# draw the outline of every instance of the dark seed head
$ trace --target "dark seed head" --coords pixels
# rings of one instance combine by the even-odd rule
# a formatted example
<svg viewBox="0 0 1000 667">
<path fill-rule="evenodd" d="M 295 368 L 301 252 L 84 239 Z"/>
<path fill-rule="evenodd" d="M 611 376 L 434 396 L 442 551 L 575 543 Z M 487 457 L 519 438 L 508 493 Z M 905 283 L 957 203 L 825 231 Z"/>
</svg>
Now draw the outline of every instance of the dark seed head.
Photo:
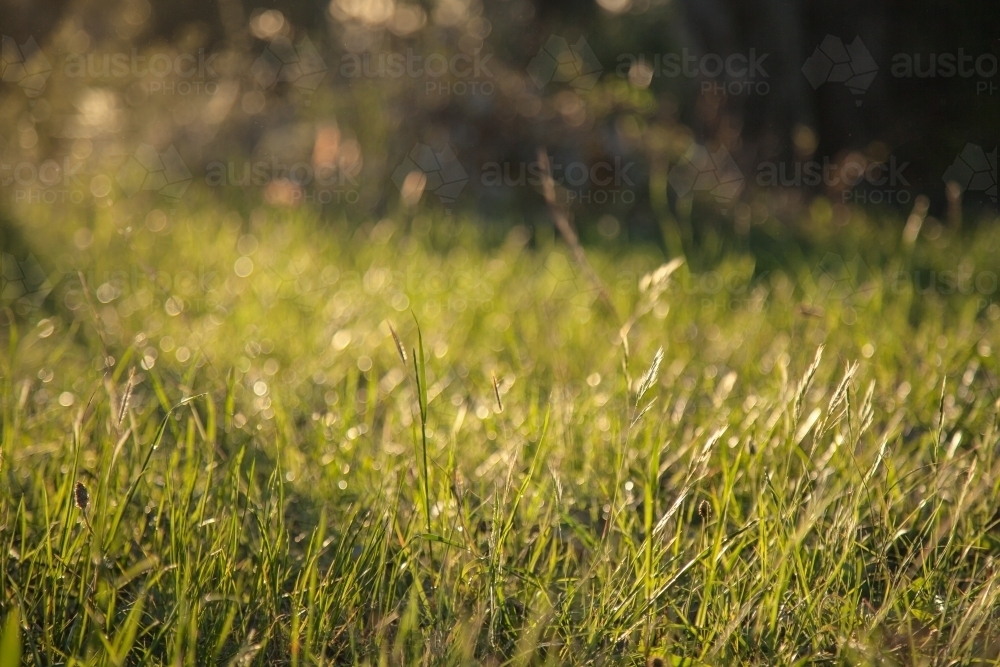
<svg viewBox="0 0 1000 667">
<path fill-rule="evenodd" d="M 76 507 L 85 512 L 89 504 L 89 494 L 86 488 L 82 482 L 77 482 L 74 489 L 74 496 Z"/>
<path fill-rule="evenodd" d="M 665 662 L 661 657 L 657 656 L 651 656 L 647 661 L 647 667 L 665 667 Z"/>
<path fill-rule="evenodd" d="M 711 505 L 708 500 L 702 500 L 698 507 L 698 513 L 702 520 L 702 521 L 706 521 L 710 518 L 712 514 L 712 510 Z"/>
</svg>

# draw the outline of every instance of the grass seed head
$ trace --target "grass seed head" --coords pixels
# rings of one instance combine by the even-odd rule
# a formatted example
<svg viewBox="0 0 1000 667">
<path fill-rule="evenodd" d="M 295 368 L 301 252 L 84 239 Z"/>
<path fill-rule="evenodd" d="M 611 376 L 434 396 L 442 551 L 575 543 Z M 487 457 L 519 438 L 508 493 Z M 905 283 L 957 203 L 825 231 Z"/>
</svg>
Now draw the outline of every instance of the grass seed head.
<svg viewBox="0 0 1000 667">
<path fill-rule="evenodd" d="M 120 429 L 122 423 L 126 414 L 131 396 L 134 386 L 135 367 L 133 366 L 130 370 L 117 421 L 116 427 Z"/>
<path fill-rule="evenodd" d="M 86 488 L 82 482 L 76 482 L 74 490 L 74 498 L 76 506 L 82 511 L 86 511 L 89 504 L 89 494 Z"/>
<path fill-rule="evenodd" d="M 389 328 L 396 347 L 398 353 L 404 365 L 406 364 L 406 355 L 405 350 L 398 336 L 391 323 L 388 323 Z"/>
</svg>

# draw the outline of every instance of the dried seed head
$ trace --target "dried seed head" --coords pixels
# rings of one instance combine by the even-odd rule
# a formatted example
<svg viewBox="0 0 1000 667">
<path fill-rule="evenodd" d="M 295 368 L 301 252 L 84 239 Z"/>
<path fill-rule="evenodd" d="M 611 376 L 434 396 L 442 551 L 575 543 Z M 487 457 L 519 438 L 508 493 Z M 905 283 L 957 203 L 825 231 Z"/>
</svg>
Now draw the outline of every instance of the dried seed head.
<svg viewBox="0 0 1000 667">
<path fill-rule="evenodd" d="M 709 520 L 712 514 L 712 509 L 711 505 L 708 500 L 702 500 L 698 507 L 698 513 L 703 522 Z"/>
<path fill-rule="evenodd" d="M 133 366 L 130 370 L 118 418 L 116 427 L 120 429 L 122 423 L 126 414 L 131 396 L 134 386 L 135 367 Z"/>
<path fill-rule="evenodd" d="M 406 355 L 405 350 L 400 340 L 391 323 L 388 323 L 389 328 L 396 347 L 398 353 L 404 365 L 406 364 Z"/>
<path fill-rule="evenodd" d="M 82 482 L 77 482 L 74 489 L 74 497 L 76 506 L 82 511 L 85 511 L 89 505 L 89 494 L 86 488 Z"/>
</svg>

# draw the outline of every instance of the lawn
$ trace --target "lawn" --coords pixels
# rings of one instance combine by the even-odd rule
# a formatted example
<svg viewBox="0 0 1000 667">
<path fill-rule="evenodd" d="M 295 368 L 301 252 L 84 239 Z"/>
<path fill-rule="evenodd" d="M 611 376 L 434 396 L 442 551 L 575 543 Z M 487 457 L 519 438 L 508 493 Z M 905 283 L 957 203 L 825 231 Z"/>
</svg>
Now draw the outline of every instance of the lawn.
<svg viewBox="0 0 1000 667">
<path fill-rule="evenodd" d="M 668 258 L 657 244 L 588 243 L 590 274 L 551 228 L 483 229 L 459 216 L 398 215 L 349 229 L 302 209 L 257 209 L 245 215 L 199 200 L 181 210 L 121 221 L 99 208 L 17 218 L 53 288 L 41 299 L 6 300 L 0 314 L 0 523 L 3 623 L 0 663 L 87 665 L 562 665 L 995 664 L 1000 654 L 1000 466 L 998 385 L 1000 237 L 987 227 L 962 233 L 928 222 L 917 236 L 894 219 L 868 219 L 840 229 L 808 214 L 795 234 L 772 219 L 753 220 L 750 237 L 711 235 L 685 258 Z"/>
</svg>

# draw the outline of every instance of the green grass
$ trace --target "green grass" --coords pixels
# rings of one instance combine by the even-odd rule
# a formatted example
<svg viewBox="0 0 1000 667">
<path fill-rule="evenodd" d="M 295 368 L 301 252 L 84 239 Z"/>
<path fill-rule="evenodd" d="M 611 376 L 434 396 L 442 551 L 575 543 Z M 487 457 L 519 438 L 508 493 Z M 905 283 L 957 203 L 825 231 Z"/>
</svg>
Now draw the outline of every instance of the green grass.
<svg viewBox="0 0 1000 667">
<path fill-rule="evenodd" d="M 987 230 L 965 237 L 947 232 L 906 245 L 892 225 L 831 233 L 812 227 L 808 242 L 761 222 L 757 260 L 737 242 L 713 246 L 645 279 L 667 260 L 655 247 L 589 247 L 589 260 L 607 285 L 615 314 L 549 231 L 528 245 L 522 229 L 500 238 L 451 221 L 400 218 L 355 230 L 325 227 L 307 213 L 256 213 L 252 224 L 209 205 L 180 213 L 159 233 L 105 215 L 18 222 L 57 287 L 39 310 L 9 303 L 0 329 L 2 390 L 0 663 L 87 665 L 314 664 L 424 665 L 736 664 L 996 664 L 1000 650 L 1000 462 L 997 373 L 999 237 Z"/>
</svg>

